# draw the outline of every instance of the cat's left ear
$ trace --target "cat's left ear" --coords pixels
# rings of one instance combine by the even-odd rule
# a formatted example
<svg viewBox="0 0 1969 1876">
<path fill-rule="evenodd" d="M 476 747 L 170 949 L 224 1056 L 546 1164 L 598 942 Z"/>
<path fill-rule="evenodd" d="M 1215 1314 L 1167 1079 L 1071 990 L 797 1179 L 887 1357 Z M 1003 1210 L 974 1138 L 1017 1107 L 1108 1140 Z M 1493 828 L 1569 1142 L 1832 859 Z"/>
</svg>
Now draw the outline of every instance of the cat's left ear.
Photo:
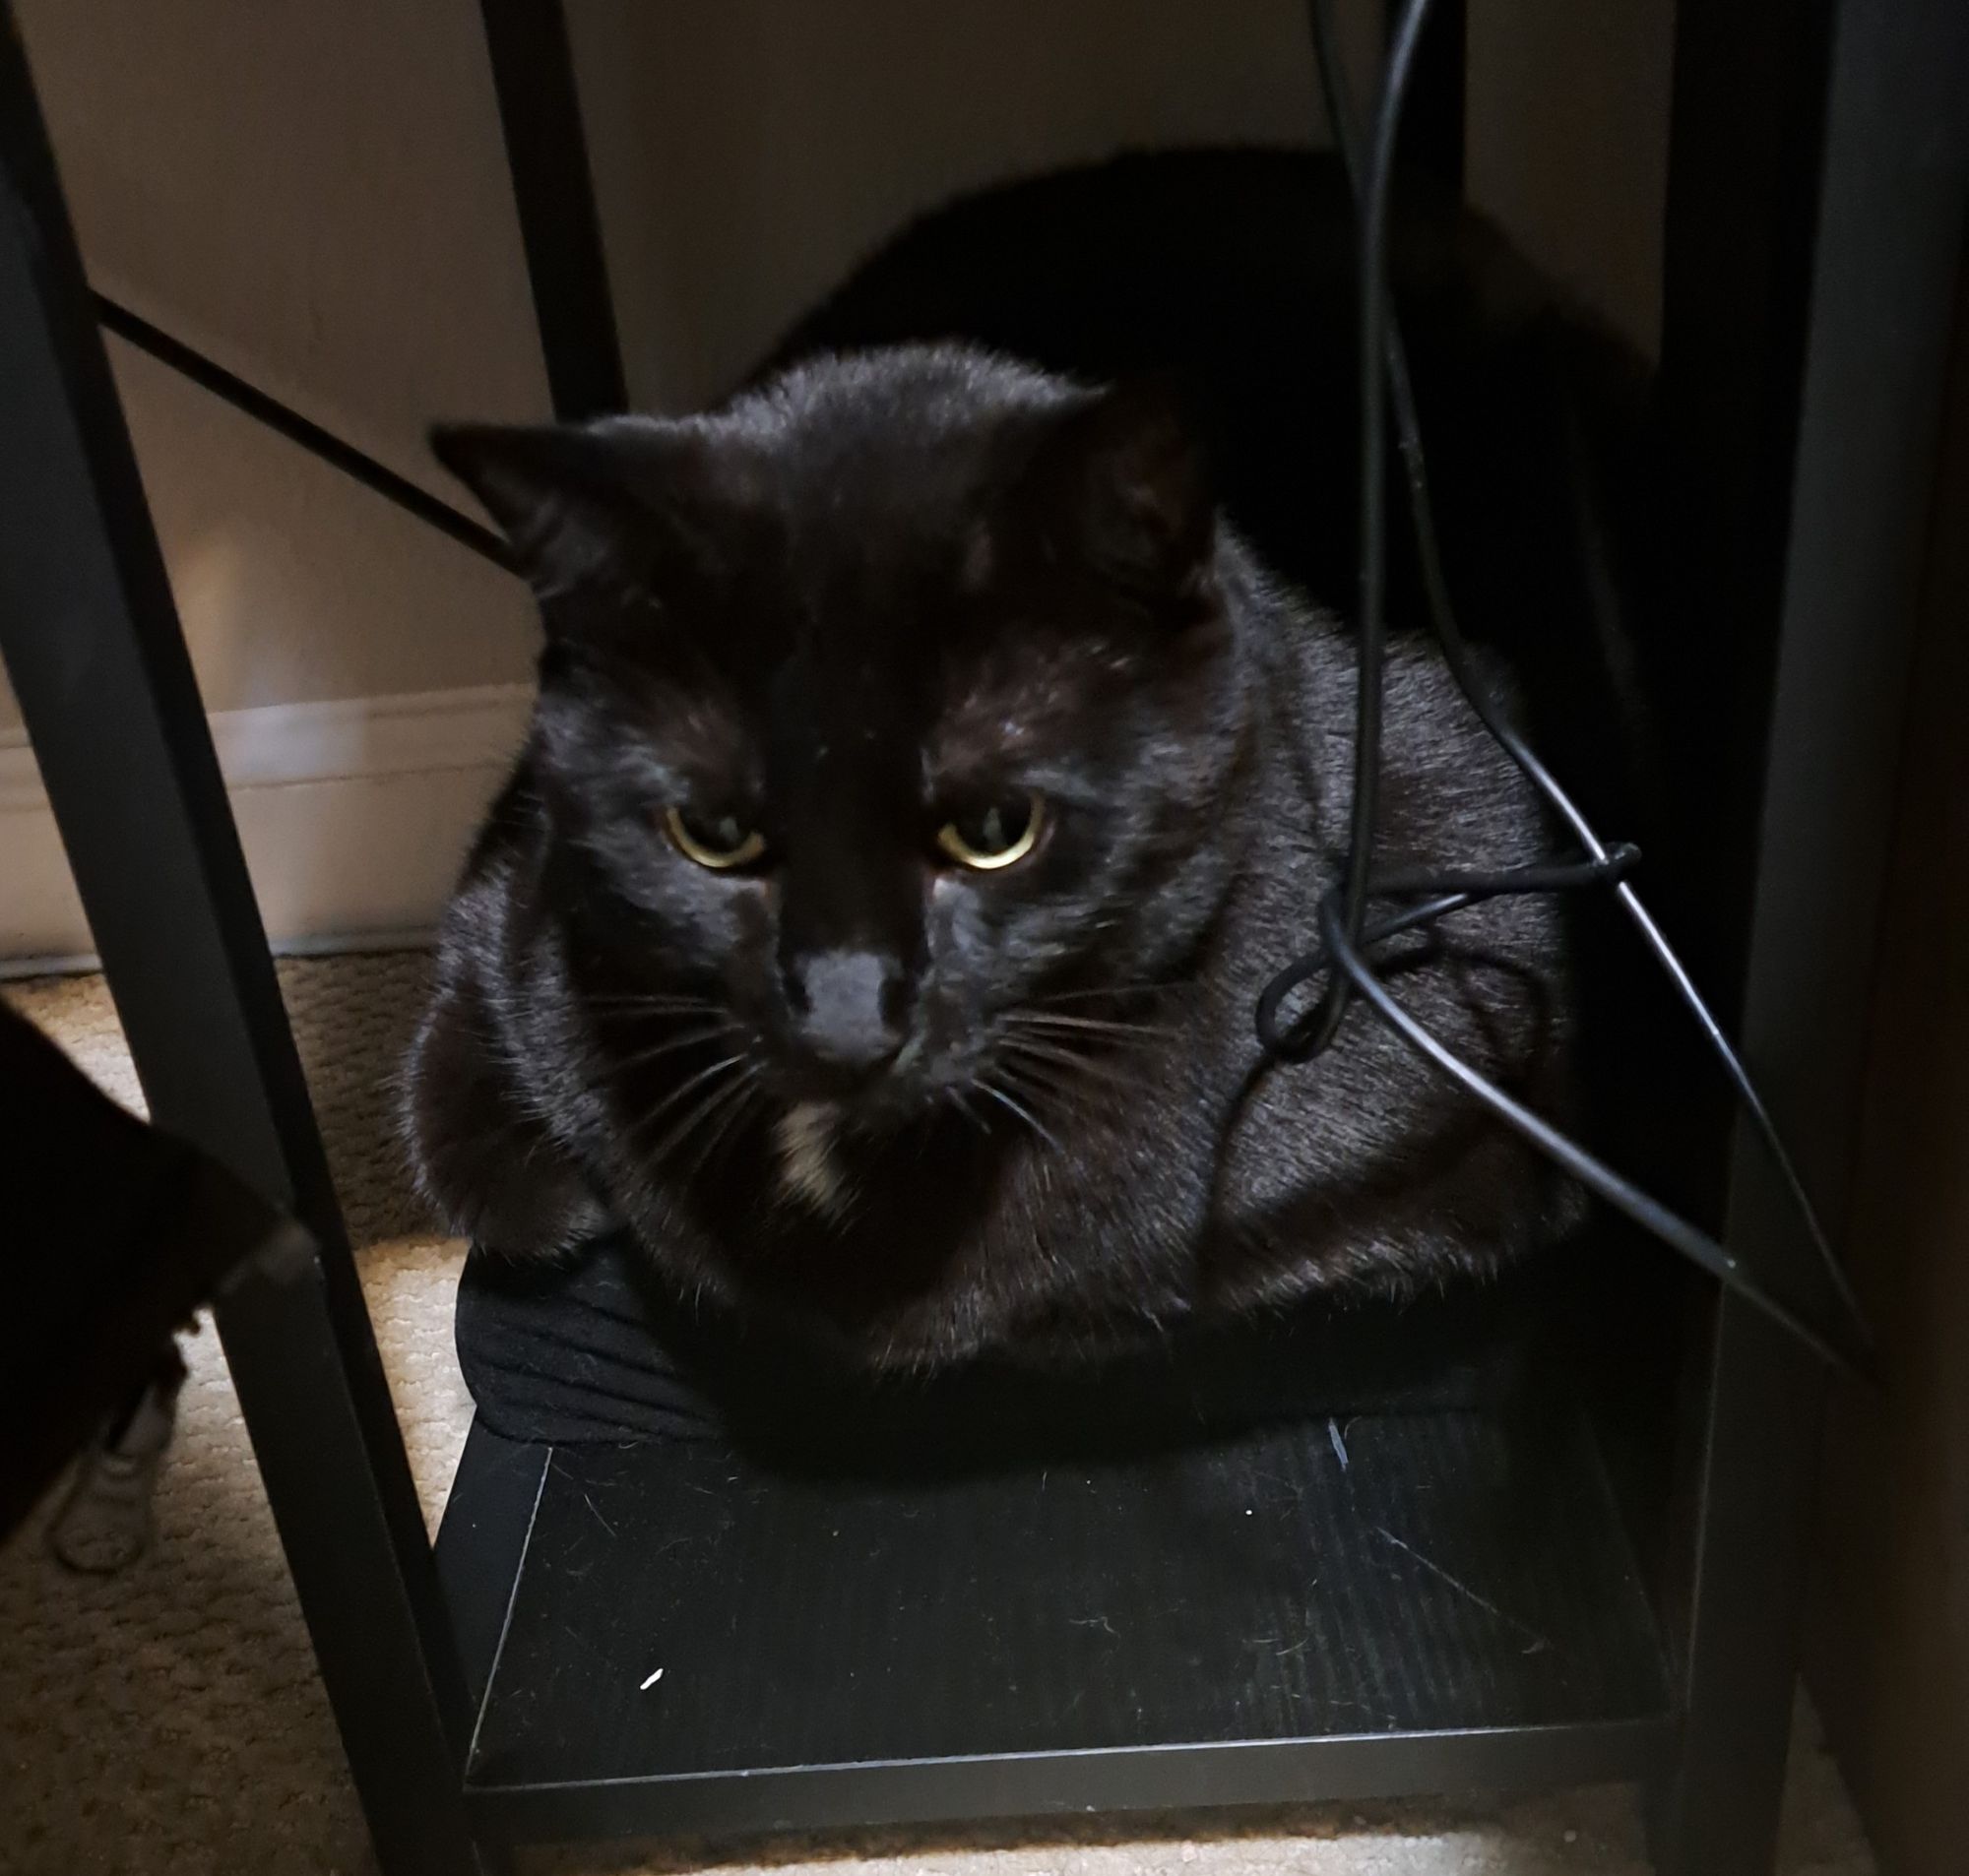
<svg viewBox="0 0 1969 1876">
<path fill-rule="evenodd" d="M 617 419 L 568 426 L 438 425 L 429 432 L 432 451 L 478 498 L 511 544 L 516 569 L 535 590 L 550 632 L 577 624 L 596 609 L 585 603 L 646 577 L 665 556 L 673 557 L 683 532 L 677 498 L 691 478 L 690 447 L 670 426 L 654 419 Z"/>
<path fill-rule="evenodd" d="M 1216 512 L 1206 468 L 1174 384 L 1160 377 L 1129 381 L 1091 396 L 1070 410 L 1043 446 L 1036 465 L 1043 526 L 1056 550 L 1064 550 L 1129 599 L 1174 622 L 1187 622 L 1208 609 L 1213 594 L 1212 566 L 1216 541 Z"/>
</svg>

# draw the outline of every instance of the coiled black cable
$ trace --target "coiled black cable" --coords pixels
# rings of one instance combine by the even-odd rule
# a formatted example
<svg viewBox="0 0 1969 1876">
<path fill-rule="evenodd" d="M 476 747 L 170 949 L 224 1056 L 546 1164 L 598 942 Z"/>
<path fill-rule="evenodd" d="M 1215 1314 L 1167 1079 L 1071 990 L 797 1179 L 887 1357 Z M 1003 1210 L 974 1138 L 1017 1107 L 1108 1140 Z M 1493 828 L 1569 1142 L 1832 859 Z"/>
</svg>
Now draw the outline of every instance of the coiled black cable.
<svg viewBox="0 0 1969 1876">
<path fill-rule="evenodd" d="M 1429 1064 L 1481 1099 L 1503 1121 L 1605 1201 L 1829 1361 L 1865 1374 L 1872 1369 L 1873 1342 L 1862 1308 L 1747 1070 L 1626 876 L 1640 858 L 1633 846 L 1606 844 L 1508 719 L 1484 680 L 1457 622 L 1443 576 L 1420 427 L 1399 321 L 1390 306 L 1387 246 L 1394 156 L 1402 109 L 1430 0 L 1405 0 L 1392 33 L 1365 177 L 1328 0 L 1308 0 L 1308 12 L 1331 131 L 1355 198 L 1360 230 L 1361 485 L 1360 675 L 1350 844 L 1344 879 L 1319 902 L 1321 944 L 1279 971 L 1259 998 L 1255 1015 L 1259 1045 L 1275 1059 L 1305 1060 L 1331 1044 L 1354 994 Z M 1841 1303 L 1853 1343 L 1823 1332 L 1766 1291 L 1728 1250 L 1487 1080 L 1418 1022 L 1376 978 L 1363 952 L 1398 933 L 1432 923 L 1487 898 L 1598 887 L 1610 888 L 1705 1036 L 1771 1157 Z M 1375 879 L 1372 870 L 1379 766 L 1386 563 L 1386 418 L 1393 407 L 1427 606 L 1445 660 L 1485 726 L 1578 842 L 1585 858 L 1488 874 L 1443 873 Z M 1311 1011 L 1282 1022 L 1286 1000 L 1319 974 L 1327 978 L 1325 993 Z M 1408 898 L 1421 902 L 1370 924 L 1367 907 L 1376 898 Z"/>
</svg>

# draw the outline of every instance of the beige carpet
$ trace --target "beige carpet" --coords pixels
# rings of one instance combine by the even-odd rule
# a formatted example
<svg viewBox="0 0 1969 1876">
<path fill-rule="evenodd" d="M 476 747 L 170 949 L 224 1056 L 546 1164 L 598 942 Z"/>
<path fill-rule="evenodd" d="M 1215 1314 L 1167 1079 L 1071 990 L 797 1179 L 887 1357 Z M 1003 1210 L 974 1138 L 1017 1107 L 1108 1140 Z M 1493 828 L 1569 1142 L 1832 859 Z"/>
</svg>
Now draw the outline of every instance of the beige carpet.
<svg viewBox="0 0 1969 1876">
<path fill-rule="evenodd" d="M 368 1870 L 365 1840 L 222 1359 L 208 1332 L 191 1341 L 178 1440 L 165 1466 L 153 1552 L 124 1577 L 100 1582 L 64 1575 L 45 1551 L 42 1515 L 0 1555 L 0 1871 L 46 1876 L 106 1872 L 213 1876 Z M 1313 1876 L 1640 1876 L 1645 1869 L 1634 1792 L 1620 1786 L 1536 1799 L 1301 1807 L 1293 1811 L 835 1838 L 620 1852 L 586 1848 L 537 1856 L 527 1867 L 559 1872 L 779 1868 L 824 1862 L 840 1876 L 1140 1876 L 1180 1869 L 1202 1876 L 1277 1871 Z M 392 1143 L 388 1082 L 420 991 L 423 960 L 404 955 L 286 964 L 281 973 L 351 1228 L 363 1251 L 363 1279 L 427 1518 L 435 1522 L 470 1417 L 451 1348 L 450 1310 L 457 1247 L 429 1237 Z M 1874 1866 L 1810 1714 L 1801 1713 L 1781 1863 L 1785 1876 L 1862 1876 Z M 137 1098 L 113 1014 L 98 979 L 13 985 L 7 993 L 119 1097 Z"/>
</svg>

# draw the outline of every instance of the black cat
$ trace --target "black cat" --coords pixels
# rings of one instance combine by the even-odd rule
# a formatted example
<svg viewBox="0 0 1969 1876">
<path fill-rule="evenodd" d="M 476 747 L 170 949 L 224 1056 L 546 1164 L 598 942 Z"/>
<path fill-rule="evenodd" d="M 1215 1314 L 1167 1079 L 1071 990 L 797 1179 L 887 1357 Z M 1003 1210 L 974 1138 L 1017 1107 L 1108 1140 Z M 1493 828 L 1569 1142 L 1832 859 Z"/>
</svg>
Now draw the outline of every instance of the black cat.
<svg viewBox="0 0 1969 1876">
<path fill-rule="evenodd" d="M 702 418 L 611 420 L 576 429 L 446 429 L 436 448 L 504 527 L 539 595 L 548 635 L 534 729 L 446 918 L 437 988 L 409 1069 L 409 1129 L 426 1188 L 455 1229 L 506 1254 L 556 1256 L 612 1222 L 627 1223 L 674 1291 L 807 1325 L 876 1367 L 935 1367 L 987 1347 L 1078 1348 L 1323 1292 L 1401 1291 L 1498 1267 L 1574 1217 L 1574 1191 L 1357 1008 L 1335 1048 L 1303 1068 L 1261 1068 L 1251 1007 L 1268 974 L 1302 944 L 1344 845 L 1356 675 L 1348 634 L 1270 577 L 1218 512 L 1197 446 L 1165 397 L 1094 389 L 949 344 L 796 363 Z M 1546 1109 L 1562 1107 L 1570 1002 L 1556 918 L 1546 904 L 1490 904 L 1383 960 L 1404 1001 L 1446 1039 Z M 1435 657 L 1407 643 L 1388 670 L 1383 864 L 1511 864 L 1543 849 L 1541 817 Z"/>
</svg>

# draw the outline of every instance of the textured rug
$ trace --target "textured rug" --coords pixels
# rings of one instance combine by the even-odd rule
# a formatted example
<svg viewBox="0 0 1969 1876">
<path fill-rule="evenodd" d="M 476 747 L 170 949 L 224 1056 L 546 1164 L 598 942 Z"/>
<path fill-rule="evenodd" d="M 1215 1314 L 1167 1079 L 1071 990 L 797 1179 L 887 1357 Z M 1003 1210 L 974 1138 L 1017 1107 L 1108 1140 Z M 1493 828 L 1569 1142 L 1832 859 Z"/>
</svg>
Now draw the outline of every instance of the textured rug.
<svg viewBox="0 0 1969 1876">
<path fill-rule="evenodd" d="M 208 1329 L 185 1345 L 191 1373 L 161 1482 L 153 1549 L 128 1573 L 105 1581 L 66 1575 L 47 1554 L 44 1511 L 0 1555 L 0 1871 L 29 1876 L 258 1876 L 369 1870 L 363 1832 L 220 1351 Z M 840 1876 L 1238 1876 L 1271 1870 L 1301 1876 L 1644 1876 L 1636 1792 L 1610 1787 L 1517 1800 L 1479 1798 L 1073 1823 L 538 1853 L 522 1867 L 568 1876 L 597 1872 L 826 1868 Z M 410 1188 L 393 1136 L 389 1084 L 424 982 L 424 960 L 403 954 L 284 964 L 281 976 L 362 1270 L 364 1284 L 427 1519 L 435 1525 L 471 1414 L 452 1352 L 451 1303 L 460 1247 L 433 1237 Z M 1863 1876 L 1874 1868 L 1810 1714 L 1800 1710 L 1780 1866 L 1786 1876 Z M 7 995 L 118 1097 L 139 1104 L 121 1035 L 99 979 L 76 978 L 8 986 Z"/>
</svg>

